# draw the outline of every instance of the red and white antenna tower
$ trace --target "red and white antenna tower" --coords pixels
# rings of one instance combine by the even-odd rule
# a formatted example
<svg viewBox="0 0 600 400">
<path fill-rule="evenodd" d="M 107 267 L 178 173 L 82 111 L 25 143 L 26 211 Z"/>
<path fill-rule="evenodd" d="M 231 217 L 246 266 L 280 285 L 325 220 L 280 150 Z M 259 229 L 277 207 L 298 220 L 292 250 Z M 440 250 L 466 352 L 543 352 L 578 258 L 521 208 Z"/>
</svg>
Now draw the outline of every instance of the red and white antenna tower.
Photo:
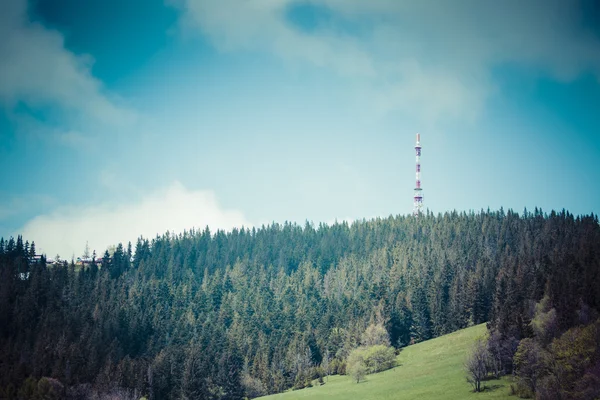
<svg viewBox="0 0 600 400">
<path fill-rule="evenodd" d="M 415 147 L 416 153 L 416 185 L 414 191 L 413 214 L 416 218 L 422 213 L 423 201 L 423 197 L 421 185 L 421 179 L 420 174 L 421 170 L 420 159 L 421 154 L 420 135 L 418 132 L 416 135 L 416 143 Z"/>
</svg>

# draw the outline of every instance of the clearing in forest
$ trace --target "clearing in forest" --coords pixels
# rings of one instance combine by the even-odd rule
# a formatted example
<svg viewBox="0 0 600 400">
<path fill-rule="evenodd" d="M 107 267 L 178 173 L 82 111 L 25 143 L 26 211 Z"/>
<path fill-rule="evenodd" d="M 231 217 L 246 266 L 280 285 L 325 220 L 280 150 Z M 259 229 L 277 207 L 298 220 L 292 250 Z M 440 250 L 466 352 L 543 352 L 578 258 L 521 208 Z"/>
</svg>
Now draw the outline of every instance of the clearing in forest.
<svg viewBox="0 0 600 400">
<path fill-rule="evenodd" d="M 482 393 L 473 393 L 470 385 L 467 381 L 463 365 L 472 343 L 479 337 L 486 335 L 486 325 L 481 324 L 404 348 L 398 356 L 396 367 L 383 372 L 366 376 L 366 380 L 358 384 L 348 376 L 335 375 L 325 379 L 325 384 L 320 386 L 315 380 L 316 385 L 310 388 L 282 393 L 260 398 L 265 400 L 323 399 L 415 399 L 421 400 L 446 399 L 475 399 L 479 400 L 496 399 L 515 399 L 509 395 L 510 378 L 485 381 L 486 390 Z"/>
</svg>

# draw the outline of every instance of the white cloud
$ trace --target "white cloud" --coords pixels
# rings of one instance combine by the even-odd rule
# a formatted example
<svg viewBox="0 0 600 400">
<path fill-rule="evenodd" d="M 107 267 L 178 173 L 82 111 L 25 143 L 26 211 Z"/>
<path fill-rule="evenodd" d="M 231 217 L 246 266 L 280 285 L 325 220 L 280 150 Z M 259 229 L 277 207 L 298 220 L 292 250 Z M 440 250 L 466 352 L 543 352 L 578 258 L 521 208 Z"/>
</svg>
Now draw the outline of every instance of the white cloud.
<svg viewBox="0 0 600 400">
<path fill-rule="evenodd" d="M 135 120 L 134 112 L 118 106 L 104 93 L 102 83 L 91 74 L 91 58 L 87 56 L 77 56 L 65 48 L 62 33 L 48 29 L 38 23 L 28 21 L 27 0 L 0 1 L 0 102 L 10 110 L 20 101 L 34 108 L 57 108 L 68 117 L 72 124 L 80 124 L 84 121 L 92 120 L 96 123 L 111 124 L 127 124 Z"/>
<path fill-rule="evenodd" d="M 83 207 L 65 207 L 48 214 L 35 217 L 24 225 L 16 234 L 21 234 L 29 240 L 34 240 L 37 248 L 52 257 L 57 253 L 68 259 L 74 254 L 77 258 L 83 251 L 87 240 L 91 250 L 95 249 L 99 255 L 109 246 L 122 242 L 134 241 L 141 235 L 147 238 L 152 238 L 167 231 L 180 233 L 193 227 L 202 229 L 208 225 L 212 231 L 218 229 L 229 230 L 234 227 L 251 226 L 240 211 L 225 209 L 218 203 L 215 193 L 209 190 L 189 190 L 177 181 L 168 187 L 147 195 L 138 203 L 115 206 L 102 205 Z"/>
<path fill-rule="evenodd" d="M 286 8 L 291 2 L 287 0 L 254 0 L 248 1 L 228 0 L 211 1 L 197 0 L 186 0 L 181 3 L 186 12 L 184 16 L 184 23 L 189 27 L 198 27 L 211 37 L 218 46 L 225 51 L 266 49 L 290 61 L 305 61 L 320 67 L 329 67 L 343 74 L 354 76 L 372 76 L 374 72 L 370 57 L 354 42 L 327 32 L 316 35 L 303 34 L 286 22 L 284 17 Z"/>
<path fill-rule="evenodd" d="M 384 113 L 399 110 L 429 122 L 447 118 L 472 121 L 478 117 L 488 98 L 497 88 L 492 79 L 492 67 L 513 63 L 535 68 L 558 79 L 569 80 L 584 71 L 592 71 L 600 77 L 600 41 L 579 27 L 581 12 L 573 2 L 537 0 L 525 2 L 513 0 L 500 3 L 476 0 L 466 0 L 449 3 L 435 1 L 365 0 L 313 0 L 309 2 L 290 0 L 177 0 L 183 12 L 184 26 L 198 28 L 223 51 L 251 50 L 268 52 L 288 61 L 298 61 L 314 66 L 328 68 L 351 79 L 350 85 L 356 86 L 365 103 Z M 293 25 L 286 16 L 289 7 L 298 4 L 311 5 L 330 9 L 333 20 L 307 32 Z M 361 30 L 339 29 L 340 25 L 360 26 Z"/>
</svg>

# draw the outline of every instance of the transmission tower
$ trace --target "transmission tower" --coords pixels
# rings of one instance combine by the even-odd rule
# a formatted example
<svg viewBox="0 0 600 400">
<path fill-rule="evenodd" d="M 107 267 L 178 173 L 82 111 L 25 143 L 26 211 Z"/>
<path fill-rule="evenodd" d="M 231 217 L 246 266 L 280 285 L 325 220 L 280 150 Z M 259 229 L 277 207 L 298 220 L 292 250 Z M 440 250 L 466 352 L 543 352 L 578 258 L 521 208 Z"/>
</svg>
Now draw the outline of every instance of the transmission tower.
<svg viewBox="0 0 600 400">
<path fill-rule="evenodd" d="M 416 185 L 414 190 L 413 205 L 413 215 L 417 218 L 422 213 L 423 201 L 423 197 L 421 185 L 421 179 L 420 175 L 421 171 L 420 159 L 421 153 L 420 134 L 418 132 L 416 135 L 416 143 L 415 147 L 416 153 Z"/>
</svg>

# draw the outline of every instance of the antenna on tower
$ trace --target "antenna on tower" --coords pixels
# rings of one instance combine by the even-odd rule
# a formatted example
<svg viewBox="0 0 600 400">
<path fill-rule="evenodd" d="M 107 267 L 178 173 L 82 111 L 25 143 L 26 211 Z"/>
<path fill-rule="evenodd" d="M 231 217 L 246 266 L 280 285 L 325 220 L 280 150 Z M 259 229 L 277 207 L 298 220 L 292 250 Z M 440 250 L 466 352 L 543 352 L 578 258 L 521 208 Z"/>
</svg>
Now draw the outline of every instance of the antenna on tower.
<svg viewBox="0 0 600 400">
<path fill-rule="evenodd" d="M 423 197 L 421 185 L 421 179 L 420 175 L 421 169 L 420 162 L 421 150 L 420 139 L 420 135 L 418 132 L 416 135 L 416 143 L 415 147 L 416 153 L 416 185 L 414 190 L 413 205 L 413 214 L 416 218 L 422 213 L 423 201 Z"/>
</svg>

